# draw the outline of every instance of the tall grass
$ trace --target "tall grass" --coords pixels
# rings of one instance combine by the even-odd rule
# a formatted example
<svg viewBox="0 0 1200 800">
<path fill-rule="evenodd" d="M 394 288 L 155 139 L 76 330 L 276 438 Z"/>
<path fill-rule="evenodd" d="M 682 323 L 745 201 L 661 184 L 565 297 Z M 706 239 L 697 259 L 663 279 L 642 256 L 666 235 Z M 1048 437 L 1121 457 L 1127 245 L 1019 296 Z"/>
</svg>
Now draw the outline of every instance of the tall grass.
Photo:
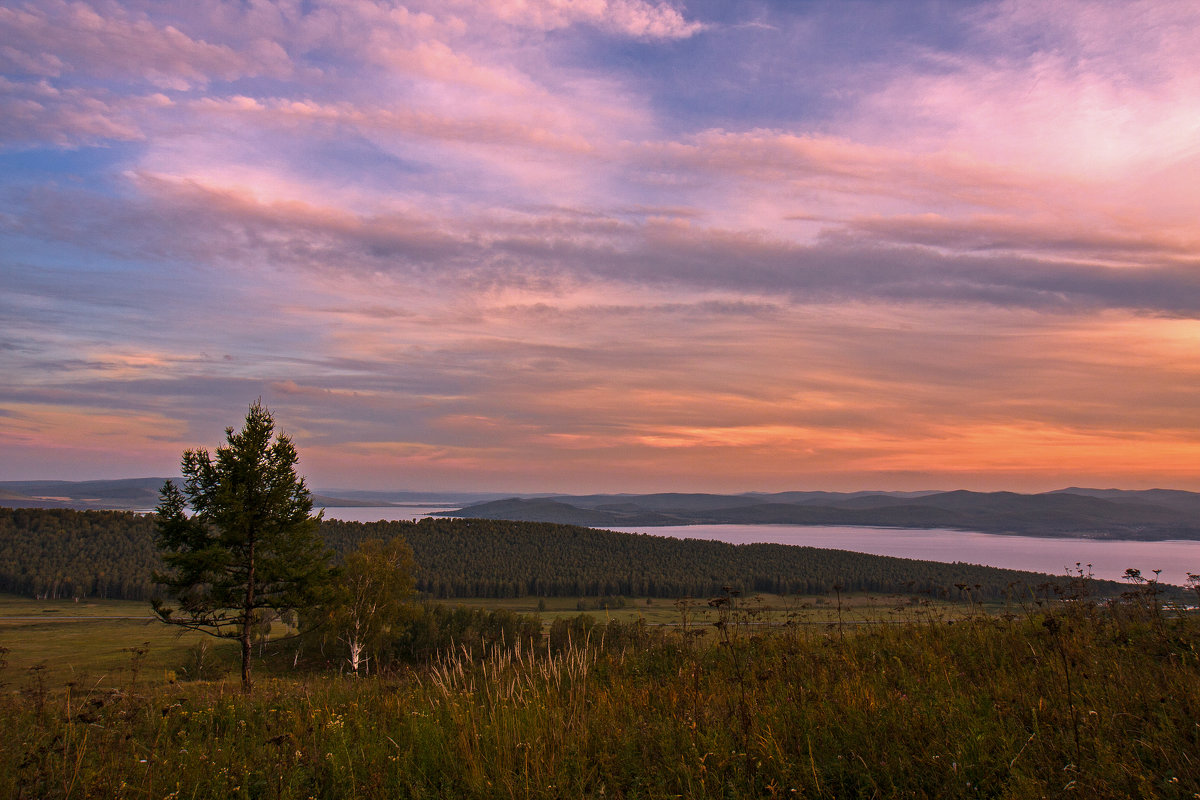
<svg viewBox="0 0 1200 800">
<path fill-rule="evenodd" d="M 804 625 L 793 616 L 766 627 L 752 604 L 730 596 L 718 603 L 719 623 L 706 637 L 653 628 L 610 640 L 602 624 L 562 642 L 492 644 L 481 652 L 462 648 L 383 678 L 357 679 L 313 675 L 262 680 L 252 698 L 223 683 L 194 682 L 99 691 L 80 686 L 49 693 L 25 675 L 4 675 L 11 691 L 0 700 L 7 735 L 0 739 L 0 796 L 17 798 L 114 797 L 372 798 L 376 797 L 589 798 L 898 797 L 1109 797 L 1196 798 L 1200 789 L 1200 619 L 1166 615 L 1158 605 L 1129 603 L 1104 608 L 1076 600 L 1008 615 L 941 621 L 907 612 L 889 626 Z"/>
</svg>

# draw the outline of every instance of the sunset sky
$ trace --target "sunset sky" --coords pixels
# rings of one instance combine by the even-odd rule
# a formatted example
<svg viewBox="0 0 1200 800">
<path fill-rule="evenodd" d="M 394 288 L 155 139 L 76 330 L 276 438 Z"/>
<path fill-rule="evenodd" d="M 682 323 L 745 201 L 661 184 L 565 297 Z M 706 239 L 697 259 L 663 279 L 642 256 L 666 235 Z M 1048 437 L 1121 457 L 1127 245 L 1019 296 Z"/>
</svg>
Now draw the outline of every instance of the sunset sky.
<svg viewBox="0 0 1200 800">
<path fill-rule="evenodd" d="M 0 0 L 0 480 L 172 475 L 184 447 L 215 447 L 260 396 L 296 443 L 311 486 L 508 491 L 725 491 L 807 489 L 1052 489 L 1072 485 L 1200 489 L 1200 3 L 1181 2 L 805 2 L 606 0 L 223 1 Z"/>
</svg>

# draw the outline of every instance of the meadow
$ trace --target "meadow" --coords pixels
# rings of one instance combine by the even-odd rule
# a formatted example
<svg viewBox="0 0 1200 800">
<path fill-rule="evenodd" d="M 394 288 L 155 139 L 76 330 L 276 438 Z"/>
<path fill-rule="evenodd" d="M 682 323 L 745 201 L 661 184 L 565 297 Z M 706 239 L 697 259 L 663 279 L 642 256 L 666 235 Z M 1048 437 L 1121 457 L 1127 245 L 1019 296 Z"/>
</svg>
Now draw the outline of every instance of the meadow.
<svg viewBox="0 0 1200 800">
<path fill-rule="evenodd" d="M 1116 604 L 1075 599 L 992 608 L 856 596 L 844 599 L 839 624 L 834 600 L 720 597 L 677 605 L 654 598 L 648 609 L 673 617 L 670 626 L 645 621 L 645 600 L 591 615 L 589 624 L 566 627 L 567 636 L 522 638 L 457 649 L 365 679 L 309 668 L 285 642 L 265 644 L 253 695 L 220 677 L 221 647 L 208 652 L 212 680 L 191 680 L 186 670 L 196 643 L 138 619 L 104 619 L 118 609 L 136 617 L 138 605 L 91 604 L 91 620 L 11 621 L 0 626 L 8 664 L 0 673 L 7 736 L 0 740 L 0 795 L 16 798 L 79 797 L 362 797 L 611 798 L 722 797 L 1197 797 L 1200 786 L 1200 618 L 1164 610 L 1149 594 L 1135 594 Z M 63 616 L 76 605 L 9 599 L 0 608 L 7 617 Z M 566 597 L 542 612 L 566 621 L 582 619 Z M 72 645 L 54 643 L 74 629 Z M 46 670 L 28 662 L 45 657 Z"/>
<path fill-rule="evenodd" d="M 209 677 L 233 669 L 237 655 L 234 643 L 160 624 L 146 601 L 36 599 L 0 594 L 0 648 L 6 648 L 7 688 L 21 676 L 37 676 L 50 689 L 63 690 L 72 685 L 111 689 L 125 687 L 133 680 L 145 686 L 186 679 L 203 670 Z M 500 599 L 468 598 L 452 602 L 454 606 L 482 612 L 500 610 L 538 618 L 547 629 L 557 620 L 570 621 L 585 613 L 601 624 L 611 621 L 628 624 L 638 622 L 650 627 L 679 625 L 685 612 L 694 630 L 712 631 L 719 612 L 702 600 L 675 601 L 659 598 L 525 597 Z M 755 596 L 755 617 L 759 623 L 833 624 L 895 624 L 918 613 L 950 621 L 971 614 L 971 604 L 926 600 L 918 607 L 909 599 L 860 594 L 845 596 L 840 603 L 834 597 L 763 595 Z M 268 639 L 259 653 L 280 652 L 287 648 Z M 276 640 L 294 631 L 277 623 L 273 630 Z M 978 608 L 995 612 L 1003 608 L 993 602 Z"/>
</svg>

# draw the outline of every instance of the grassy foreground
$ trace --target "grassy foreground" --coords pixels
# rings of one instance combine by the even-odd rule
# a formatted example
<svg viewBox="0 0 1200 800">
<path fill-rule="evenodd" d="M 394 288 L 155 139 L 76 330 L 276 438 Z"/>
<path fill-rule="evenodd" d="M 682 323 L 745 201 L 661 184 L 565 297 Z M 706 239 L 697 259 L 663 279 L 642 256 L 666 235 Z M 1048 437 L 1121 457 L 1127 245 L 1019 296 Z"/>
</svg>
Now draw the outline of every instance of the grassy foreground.
<svg viewBox="0 0 1200 800">
<path fill-rule="evenodd" d="M 223 682 L 136 683 L 115 690 L 76 685 L 60 692 L 38 687 L 36 671 L 0 671 L 8 684 L 0 702 L 6 733 L 0 740 L 0 796 L 20 798 L 76 797 L 332 798 L 413 797 L 559 798 L 762 797 L 1200 797 L 1200 620 L 1133 604 L 1107 608 L 1077 602 L 1011 616 L 976 616 L 955 621 L 915 616 L 897 625 L 756 627 L 754 612 L 721 598 L 707 636 L 646 626 L 614 646 L 599 630 L 565 647 L 495 647 L 481 659 L 451 654 L 436 662 L 371 679 L 314 676 L 262 678 L 249 698 Z"/>
<path fill-rule="evenodd" d="M 0 595 L 0 648 L 6 649 L 7 668 L 0 672 L 0 689 L 9 690 L 36 680 L 50 691 L 57 691 L 69 685 L 102 688 L 127 687 L 133 682 L 164 682 L 165 676 L 175 672 L 184 674 L 192 648 L 203 645 L 215 661 L 217 652 L 231 649 L 231 644 L 222 640 L 216 648 L 211 637 L 170 628 L 154 617 L 147 602 L 108 600 L 74 602 L 67 600 L 38 600 Z"/>
<path fill-rule="evenodd" d="M 70 685 L 100 689 L 128 688 L 132 678 L 140 684 L 162 683 L 172 674 L 181 680 L 196 677 L 199 648 L 203 648 L 203 674 L 216 677 L 237 668 L 237 643 L 163 625 L 152 613 L 149 604 L 143 601 L 32 599 L 0 594 L 0 648 L 7 648 L 8 684 L 16 682 L 33 667 L 39 667 L 39 679 L 51 692 Z M 624 623 L 643 622 L 649 626 L 676 626 L 681 620 L 681 604 L 659 598 L 619 598 L 619 603 L 607 608 L 601 598 L 524 598 L 473 598 L 455 601 L 454 606 L 480 611 L 503 610 L 527 616 L 536 614 L 546 627 L 560 619 L 569 621 L 585 611 L 600 624 L 610 620 Z M 791 619 L 815 626 L 841 621 L 846 624 L 892 622 L 901 614 L 918 614 L 912 599 L 857 594 L 842 597 L 759 595 L 755 601 L 759 621 L 778 623 Z M 1003 605 L 974 606 L 966 603 L 922 599 L 919 614 L 945 620 L 959 618 L 982 608 L 998 613 Z M 693 601 L 686 609 L 693 625 L 711 630 L 719 612 L 702 601 Z M 287 634 L 285 626 L 279 626 L 278 635 Z M 288 663 L 289 655 L 274 660 Z"/>
</svg>

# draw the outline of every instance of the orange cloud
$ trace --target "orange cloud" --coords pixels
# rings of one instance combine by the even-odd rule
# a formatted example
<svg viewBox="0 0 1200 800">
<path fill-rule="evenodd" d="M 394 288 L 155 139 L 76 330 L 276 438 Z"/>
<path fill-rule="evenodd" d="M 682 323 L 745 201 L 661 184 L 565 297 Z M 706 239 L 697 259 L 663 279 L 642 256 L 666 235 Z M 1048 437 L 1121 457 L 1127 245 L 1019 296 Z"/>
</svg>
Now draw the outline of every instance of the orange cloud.
<svg viewBox="0 0 1200 800">
<path fill-rule="evenodd" d="M 5 446 L 24 451 L 42 450 L 68 457 L 109 453 L 117 460 L 124 458 L 159 458 L 174 451 L 177 459 L 189 428 L 185 422 L 164 414 L 149 412 L 120 411 L 99 407 L 60 406 L 7 403 L 0 406 L 5 422 L 0 437 Z"/>
</svg>

